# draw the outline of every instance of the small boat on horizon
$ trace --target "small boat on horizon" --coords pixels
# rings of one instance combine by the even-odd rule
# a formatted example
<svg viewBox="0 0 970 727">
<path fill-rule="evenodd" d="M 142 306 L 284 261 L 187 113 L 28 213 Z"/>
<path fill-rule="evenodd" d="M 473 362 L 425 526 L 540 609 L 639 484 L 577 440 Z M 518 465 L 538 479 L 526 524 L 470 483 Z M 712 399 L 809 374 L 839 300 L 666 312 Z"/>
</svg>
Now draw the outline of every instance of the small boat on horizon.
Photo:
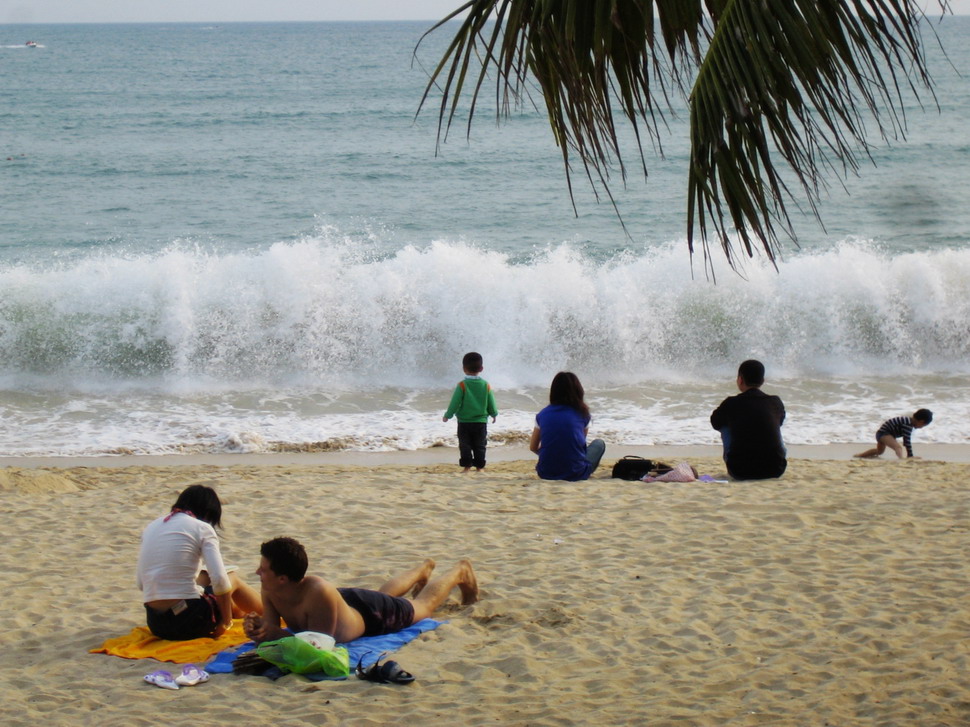
<svg viewBox="0 0 970 727">
<path fill-rule="evenodd" d="M 37 47 L 37 43 L 35 41 L 29 40 L 24 44 L 28 47 Z"/>
</svg>

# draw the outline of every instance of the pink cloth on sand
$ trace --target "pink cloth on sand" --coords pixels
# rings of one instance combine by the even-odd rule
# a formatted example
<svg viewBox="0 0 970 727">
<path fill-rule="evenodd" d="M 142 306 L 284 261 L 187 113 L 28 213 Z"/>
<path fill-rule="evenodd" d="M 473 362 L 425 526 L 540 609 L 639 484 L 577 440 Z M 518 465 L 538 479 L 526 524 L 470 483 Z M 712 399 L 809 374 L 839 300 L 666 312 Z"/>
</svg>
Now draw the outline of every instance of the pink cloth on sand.
<svg viewBox="0 0 970 727">
<path fill-rule="evenodd" d="M 640 479 L 645 482 L 692 482 L 697 479 L 692 470 L 688 462 L 680 462 L 668 472 L 660 476 L 654 477 L 647 475 Z"/>
</svg>

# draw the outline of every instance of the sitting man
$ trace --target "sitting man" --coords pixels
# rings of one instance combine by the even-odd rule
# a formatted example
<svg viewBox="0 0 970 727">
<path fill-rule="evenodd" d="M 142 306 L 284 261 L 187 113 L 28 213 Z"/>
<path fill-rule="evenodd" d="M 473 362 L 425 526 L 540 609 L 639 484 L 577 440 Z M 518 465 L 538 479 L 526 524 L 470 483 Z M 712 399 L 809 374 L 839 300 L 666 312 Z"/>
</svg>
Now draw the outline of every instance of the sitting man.
<svg viewBox="0 0 970 727">
<path fill-rule="evenodd" d="M 460 589 L 463 604 L 473 604 L 478 598 L 477 582 L 470 561 L 462 559 L 446 574 L 430 579 L 436 563 L 431 559 L 388 581 L 377 591 L 355 588 L 338 588 L 321 577 L 305 575 L 308 564 L 305 548 L 296 539 L 281 537 L 262 543 L 260 565 L 256 573 L 260 577 L 263 615 L 252 613 L 246 616 L 244 626 L 247 636 L 258 643 L 274 640 L 288 635 L 281 627 L 281 617 L 291 631 L 315 631 L 332 635 L 337 643 L 345 643 L 362 636 L 378 635 L 398 631 L 430 616 L 456 586 Z M 412 598 L 403 597 L 410 590 Z"/>
<path fill-rule="evenodd" d="M 785 419 L 785 408 L 779 396 L 765 394 L 760 388 L 764 382 L 765 369 L 763 364 L 756 360 L 746 360 L 740 365 L 736 382 L 740 394 L 726 398 L 713 412 L 710 419 L 713 428 L 720 431 L 723 444 L 723 455 L 729 474 L 733 479 L 746 480 L 776 478 L 781 476 L 787 467 L 786 450 L 782 440 L 781 427 Z"/>
</svg>

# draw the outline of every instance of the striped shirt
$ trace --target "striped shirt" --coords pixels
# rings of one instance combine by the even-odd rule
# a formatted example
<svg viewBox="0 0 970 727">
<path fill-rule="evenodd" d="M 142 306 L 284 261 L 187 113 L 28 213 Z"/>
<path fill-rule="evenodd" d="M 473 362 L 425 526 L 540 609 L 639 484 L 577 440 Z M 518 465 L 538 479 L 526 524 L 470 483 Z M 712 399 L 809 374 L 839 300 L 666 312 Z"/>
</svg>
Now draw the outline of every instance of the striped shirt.
<svg viewBox="0 0 970 727">
<path fill-rule="evenodd" d="M 877 442 L 884 435 L 888 434 L 896 438 L 902 438 L 908 457 L 914 457 L 911 444 L 911 437 L 913 429 L 912 417 L 908 416 L 899 416 L 886 420 L 879 428 L 876 435 Z"/>
</svg>

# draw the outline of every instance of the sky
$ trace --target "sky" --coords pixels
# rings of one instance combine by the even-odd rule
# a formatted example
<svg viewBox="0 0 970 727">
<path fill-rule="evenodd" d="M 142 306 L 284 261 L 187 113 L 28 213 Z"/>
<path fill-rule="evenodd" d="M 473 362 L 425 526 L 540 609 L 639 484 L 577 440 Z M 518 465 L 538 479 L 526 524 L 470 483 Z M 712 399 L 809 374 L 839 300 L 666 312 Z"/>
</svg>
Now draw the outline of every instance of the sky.
<svg viewBox="0 0 970 727">
<path fill-rule="evenodd" d="M 162 3 L 157 0 L 0 0 L 0 23 L 217 22 L 378 20 L 439 20 L 462 4 L 463 0 L 168 0 Z M 959 14 L 970 14 L 970 0 L 950 0 L 953 11 Z M 927 5 L 931 16 L 939 14 L 935 0 L 919 0 Z"/>
<path fill-rule="evenodd" d="M 156 0 L 0 0 L 0 23 L 150 22 L 313 21 L 358 20 L 439 20 L 462 4 L 463 0 L 168 0 L 162 2 Z"/>
</svg>

